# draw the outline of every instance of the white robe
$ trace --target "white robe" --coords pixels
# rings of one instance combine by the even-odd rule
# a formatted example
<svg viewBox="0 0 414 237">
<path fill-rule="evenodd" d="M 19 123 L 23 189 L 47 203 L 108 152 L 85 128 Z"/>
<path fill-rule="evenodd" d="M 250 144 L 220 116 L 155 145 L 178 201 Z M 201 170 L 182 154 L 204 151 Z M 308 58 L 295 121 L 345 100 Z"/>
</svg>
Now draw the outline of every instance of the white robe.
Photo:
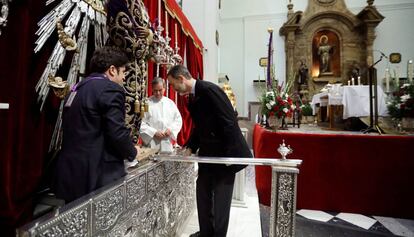
<svg viewBox="0 0 414 237">
<path fill-rule="evenodd" d="M 148 146 L 152 148 L 167 152 L 171 150 L 172 152 L 172 145 L 171 140 L 176 140 L 178 134 L 181 129 L 182 125 L 182 118 L 180 113 L 175 103 L 170 99 L 164 96 L 158 102 L 152 95 L 149 99 L 149 111 L 145 113 L 144 117 L 142 120 L 140 130 L 140 134 L 143 141 L 144 145 Z M 171 133 L 170 137 L 162 140 L 154 139 L 154 136 L 157 131 L 165 131 L 166 129 L 170 129 Z"/>
</svg>

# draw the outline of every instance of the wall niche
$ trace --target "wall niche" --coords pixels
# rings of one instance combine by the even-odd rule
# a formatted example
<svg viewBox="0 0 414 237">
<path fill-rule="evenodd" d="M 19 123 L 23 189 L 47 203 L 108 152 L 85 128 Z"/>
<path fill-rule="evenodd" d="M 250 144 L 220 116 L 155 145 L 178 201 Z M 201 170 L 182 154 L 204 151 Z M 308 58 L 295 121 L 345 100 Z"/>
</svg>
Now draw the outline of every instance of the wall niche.
<svg viewBox="0 0 414 237">
<path fill-rule="evenodd" d="M 286 79 L 295 76 L 295 83 L 292 90 L 299 91 L 301 95 L 309 98 L 320 91 L 320 89 L 328 83 L 341 83 L 346 84 L 353 72 L 357 70 L 360 74 L 363 83 L 367 84 L 366 69 L 372 61 L 373 51 L 373 45 L 375 38 L 375 28 L 384 18 L 377 10 L 373 4 L 374 0 L 367 0 L 367 6 L 356 15 L 351 12 L 347 7 L 344 0 L 332 0 L 328 1 L 316 0 L 308 0 L 308 5 L 305 11 L 294 11 L 292 2 L 288 4 L 288 19 L 279 30 L 280 35 L 285 36 L 286 68 Z M 307 81 L 305 85 L 298 83 L 302 81 L 299 77 L 304 77 L 299 73 L 300 67 L 308 67 Z"/>
</svg>

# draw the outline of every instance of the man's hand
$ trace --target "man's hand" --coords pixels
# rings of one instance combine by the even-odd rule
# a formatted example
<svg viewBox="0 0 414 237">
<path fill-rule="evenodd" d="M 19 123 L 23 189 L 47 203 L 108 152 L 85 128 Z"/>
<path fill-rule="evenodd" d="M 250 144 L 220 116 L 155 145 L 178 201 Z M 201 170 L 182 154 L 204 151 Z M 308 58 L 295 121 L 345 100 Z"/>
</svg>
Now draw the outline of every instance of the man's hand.
<svg viewBox="0 0 414 237">
<path fill-rule="evenodd" d="M 164 132 L 160 131 L 157 131 L 154 135 L 154 137 L 158 139 L 159 140 L 161 140 L 165 137 Z"/>
<path fill-rule="evenodd" d="M 191 148 L 184 147 L 176 152 L 178 153 L 176 154 L 183 156 L 190 156 L 192 155 L 192 151 Z"/>
<path fill-rule="evenodd" d="M 170 137 L 171 135 L 171 130 L 167 128 L 164 133 L 165 138 L 166 137 Z"/>
<path fill-rule="evenodd" d="M 134 146 L 137 152 L 136 158 L 137 158 L 140 150 L 140 147 L 137 145 Z"/>
</svg>

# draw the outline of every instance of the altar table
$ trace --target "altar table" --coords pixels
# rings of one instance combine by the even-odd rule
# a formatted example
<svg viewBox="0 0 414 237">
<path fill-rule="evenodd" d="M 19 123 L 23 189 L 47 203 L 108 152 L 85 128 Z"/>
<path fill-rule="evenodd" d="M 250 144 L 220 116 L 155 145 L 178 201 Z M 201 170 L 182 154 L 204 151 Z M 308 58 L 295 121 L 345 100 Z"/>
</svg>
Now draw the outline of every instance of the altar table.
<svg viewBox="0 0 414 237">
<path fill-rule="evenodd" d="M 256 125 L 254 129 L 253 140 L 254 155 L 258 158 L 264 158 L 281 157 L 276 150 L 283 138 L 293 149 L 293 153 L 287 157 L 303 160 L 298 177 L 297 192 L 297 208 L 340 212 L 344 212 L 414 219 L 414 161 L 413 157 L 414 141 L 414 136 L 357 135 L 343 134 L 326 134 L 282 132 L 273 132 Z M 260 203 L 268 205 L 270 200 L 270 190 L 271 174 L 270 167 L 257 166 L 256 171 L 256 184 Z"/>
<path fill-rule="evenodd" d="M 350 117 L 362 117 L 370 115 L 369 90 L 369 85 L 362 85 L 360 86 L 342 86 L 336 91 L 322 92 L 317 94 L 313 96 L 311 104 L 315 115 L 316 104 L 320 104 L 320 106 L 337 105 L 343 105 L 343 119 L 346 119 Z M 386 104 L 386 96 L 381 87 L 377 85 L 378 101 L 378 116 L 388 116 L 388 112 Z"/>
</svg>

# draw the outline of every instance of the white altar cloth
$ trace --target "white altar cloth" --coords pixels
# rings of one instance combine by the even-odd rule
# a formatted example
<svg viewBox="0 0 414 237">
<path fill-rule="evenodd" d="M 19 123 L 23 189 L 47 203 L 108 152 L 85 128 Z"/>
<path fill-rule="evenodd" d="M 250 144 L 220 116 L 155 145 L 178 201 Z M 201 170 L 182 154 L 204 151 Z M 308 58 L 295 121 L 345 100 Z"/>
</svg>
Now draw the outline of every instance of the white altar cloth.
<svg viewBox="0 0 414 237">
<path fill-rule="evenodd" d="M 312 99 L 311 105 L 313 109 L 313 113 L 315 114 L 316 104 L 320 103 L 320 106 L 335 105 L 343 105 L 343 119 L 346 119 L 350 117 L 362 117 L 370 115 L 369 100 L 369 85 L 362 85 L 360 86 L 342 86 L 336 91 L 332 91 L 319 93 L 314 95 Z M 386 104 L 386 96 L 381 87 L 377 85 L 378 101 L 378 116 L 388 116 L 388 112 Z M 328 95 L 328 100 L 322 98 Z"/>
<path fill-rule="evenodd" d="M 350 117 L 361 117 L 370 115 L 369 94 L 369 85 L 363 85 L 361 86 L 343 86 L 342 99 L 342 104 L 344 105 L 343 114 L 343 118 L 346 119 Z M 388 110 L 386 104 L 386 96 L 381 87 L 377 85 L 378 101 L 378 116 L 388 116 Z"/>
</svg>

